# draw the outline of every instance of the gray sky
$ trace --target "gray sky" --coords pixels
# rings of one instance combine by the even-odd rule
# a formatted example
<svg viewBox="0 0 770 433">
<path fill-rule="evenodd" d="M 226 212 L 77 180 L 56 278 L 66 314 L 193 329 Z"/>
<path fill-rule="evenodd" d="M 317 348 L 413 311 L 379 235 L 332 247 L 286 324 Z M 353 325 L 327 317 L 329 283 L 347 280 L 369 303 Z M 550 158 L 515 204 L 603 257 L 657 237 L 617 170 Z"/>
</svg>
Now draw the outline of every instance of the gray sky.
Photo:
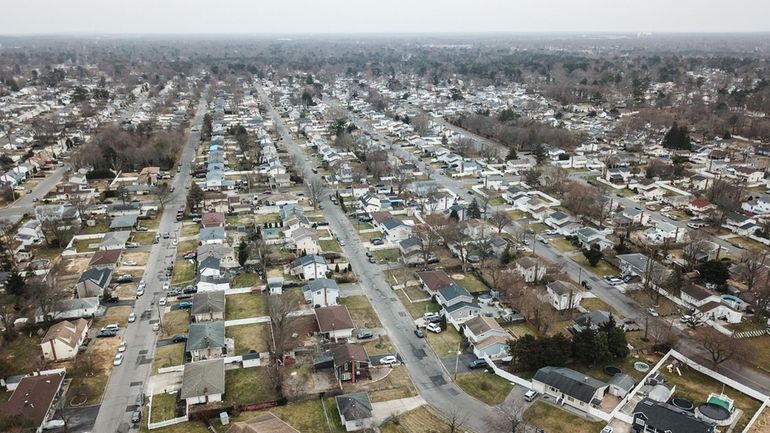
<svg viewBox="0 0 770 433">
<path fill-rule="evenodd" d="M 429 32 L 728 32 L 770 32 L 770 0 L 443 0 L 122 0 L 4 0 L 0 17 L 0 34 L 81 33 L 349 33 L 372 32 L 380 33 Z"/>
</svg>

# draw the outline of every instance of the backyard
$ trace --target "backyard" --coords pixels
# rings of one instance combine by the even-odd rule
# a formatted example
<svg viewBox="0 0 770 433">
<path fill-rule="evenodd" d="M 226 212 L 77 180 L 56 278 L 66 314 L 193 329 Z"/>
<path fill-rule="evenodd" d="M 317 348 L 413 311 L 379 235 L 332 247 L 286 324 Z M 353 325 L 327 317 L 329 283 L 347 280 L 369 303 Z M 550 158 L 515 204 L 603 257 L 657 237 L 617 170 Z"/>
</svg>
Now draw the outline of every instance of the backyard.
<svg viewBox="0 0 770 433">
<path fill-rule="evenodd" d="M 226 336 L 234 339 L 235 349 L 235 354 L 240 355 L 252 352 L 261 353 L 269 351 L 269 340 L 270 336 L 269 329 L 269 325 L 265 324 L 251 324 L 247 325 L 230 326 L 226 328 Z"/>
<path fill-rule="evenodd" d="M 463 274 L 452 274 L 451 277 L 457 284 L 467 289 L 471 294 L 476 293 L 485 292 L 489 291 L 489 288 L 475 276 L 469 273 Z"/>
<path fill-rule="evenodd" d="M 545 402 L 537 401 L 530 406 L 523 414 L 523 419 L 527 424 L 535 426 L 547 432 L 593 433 L 599 432 L 604 427 L 604 423 L 600 422 L 591 422 L 584 419 Z"/>
<path fill-rule="evenodd" d="M 172 273 L 171 284 L 176 286 L 184 284 L 193 281 L 195 278 L 195 262 L 191 260 L 177 260 L 174 265 L 174 268 Z"/>
<path fill-rule="evenodd" d="M 575 262 L 602 278 L 604 278 L 610 275 L 616 275 L 620 274 L 620 270 L 604 260 L 599 261 L 596 266 L 590 266 L 587 260 L 583 254 L 578 254 L 571 257 Z"/>
<path fill-rule="evenodd" d="M 225 388 L 227 392 L 224 397 L 228 403 L 244 404 L 262 402 L 275 400 L 277 396 L 273 388 L 273 384 L 266 367 L 253 367 L 228 370 L 225 371 Z"/>
<path fill-rule="evenodd" d="M 349 312 L 354 323 L 357 328 L 373 328 L 382 326 L 375 312 L 366 297 L 362 295 L 358 295 L 340 299 L 340 304 L 347 306 Z"/>
<path fill-rule="evenodd" d="M 513 386 L 510 382 L 492 373 L 483 371 L 464 373 L 458 375 L 455 381 L 460 388 L 473 397 L 491 406 L 497 405 L 503 402 L 510 392 Z"/>
<path fill-rule="evenodd" d="M 346 431 L 341 426 L 336 408 L 335 398 L 327 398 L 322 405 L 320 399 L 305 400 L 291 403 L 271 409 L 271 412 L 302 433 L 336 433 Z M 326 408 L 326 415 L 324 412 L 324 404 Z"/>
<path fill-rule="evenodd" d="M 152 396 L 151 417 L 150 422 L 157 422 L 175 418 L 175 411 L 176 407 L 177 393 L 168 393 L 156 394 Z"/>
<path fill-rule="evenodd" d="M 171 344 L 159 347 L 156 347 L 155 356 L 153 360 L 153 372 L 157 373 L 159 368 L 165 368 L 173 366 L 182 365 L 184 360 L 185 344 Z"/>
<path fill-rule="evenodd" d="M 449 430 L 447 423 L 428 406 L 422 406 L 418 408 L 397 416 L 396 418 L 388 421 L 379 428 L 382 433 L 439 433 Z"/>
<path fill-rule="evenodd" d="M 234 277 L 232 284 L 232 287 L 238 288 L 245 287 L 254 287 L 263 283 L 258 274 L 252 273 L 242 272 Z"/>
<path fill-rule="evenodd" d="M 400 256 L 400 253 L 398 249 L 386 249 L 382 250 L 377 250 L 372 253 L 377 262 L 397 262 Z"/>
<path fill-rule="evenodd" d="M 226 320 L 242 319 L 262 316 L 266 315 L 266 296 L 261 294 L 243 293 L 241 294 L 228 295 L 225 302 L 226 306 L 225 316 Z"/>
</svg>

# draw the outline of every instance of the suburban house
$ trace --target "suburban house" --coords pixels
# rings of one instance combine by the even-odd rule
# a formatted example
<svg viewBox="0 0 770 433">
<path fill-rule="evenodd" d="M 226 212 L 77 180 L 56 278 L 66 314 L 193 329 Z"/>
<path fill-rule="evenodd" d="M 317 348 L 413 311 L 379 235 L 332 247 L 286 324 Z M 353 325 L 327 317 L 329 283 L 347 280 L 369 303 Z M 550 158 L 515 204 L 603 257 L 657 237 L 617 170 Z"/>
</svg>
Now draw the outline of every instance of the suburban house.
<svg viewBox="0 0 770 433">
<path fill-rule="evenodd" d="M 109 229 L 112 231 L 130 231 L 134 229 L 137 224 L 137 215 L 126 215 L 122 216 L 118 216 L 112 219 L 110 223 Z"/>
<path fill-rule="evenodd" d="M 494 360 L 506 358 L 509 356 L 509 344 L 513 337 L 506 330 L 501 327 L 497 321 L 491 318 L 483 316 L 477 316 L 467 321 L 466 320 L 463 332 L 473 347 L 473 353 L 478 359 L 487 356 Z"/>
<path fill-rule="evenodd" d="M 115 231 L 107 232 L 102 238 L 98 248 L 99 250 L 103 250 L 124 249 L 131 235 L 131 232 L 127 230 L 123 230 L 121 231 Z"/>
<path fill-rule="evenodd" d="M 225 308 L 225 292 L 221 290 L 208 291 L 198 292 L 193 295 L 192 301 L 192 305 L 190 309 L 190 314 L 192 321 L 197 322 L 220 320 L 224 320 Z"/>
<path fill-rule="evenodd" d="M 464 288 L 456 284 L 452 284 L 440 289 L 437 294 L 437 300 L 441 307 L 441 314 L 459 331 L 461 325 L 467 321 L 479 315 L 481 310 L 480 306 L 473 301 L 473 296 Z"/>
<path fill-rule="evenodd" d="M 115 267 L 118 263 L 122 254 L 122 250 L 110 250 L 96 251 L 89 262 L 88 267 L 100 267 L 104 266 Z"/>
<path fill-rule="evenodd" d="M 345 343 L 330 350 L 333 361 L 333 365 L 335 376 L 339 382 L 348 381 L 353 383 L 357 382 L 360 378 L 366 379 L 370 378 L 369 367 L 370 362 L 367 354 L 363 346 L 356 344 Z"/>
<path fill-rule="evenodd" d="M 422 240 L 418 237 L 414 236 L 403 240 L 398 243 L 398 245 L 402 261 L 406 264 L 419 264 L 423 262 L 424 258 L 422 246 Z M 435 253 L 431 252 L 428 254 L 432 254 L 435 258 Z"/>
<path fill-rule="evenodd" d="M 335 397 L 340 418 L 342 424 L 348 432 L 362 430 L 375 427 L 372 405 L 366 392 L 360 392 L 358 393 L 346 394 Z"/>
<path fill-rule="evenodd" d="M 191 359 L 193 362 L 201 360 L 223 357 L 226 352 L 225 339 L 225 331 L 224 320 L 190 323 L 189 328 L 185 351 L 190 354 Z"/>
<path fill-rule="evenodd" d="M 200 229 L 199 237 L 199 241 L 203 244 L 221 244 L 225 243 L 226 235 L 224 227 L 209 227 Z"/>
<path fill-rule="evenodd" d="M 290 269 L 291 274 L 298 277 L 303 280 L 311 280 L 321 278 L 325 278 L 327 274 L 328 268 L 326 260 L 323 256 L 315 255 L 306 255 L 298 258 L 291 262 Z"/>
<path fill-rule="evenodd" d="M 582 298 L 582 292 L 570 282 L 558 281 L 559 280 L 546 283 L 547 292 L 550 300 L 550 304 L 558 311 L 563 311 L 578 308 Z"/>
<path fill-rule="evenodd" d="M 444 270 L 430 270 L 424 271 L 417 272 L 418 279 L 420 280 L 424 289 L 432 296 L 437 294 L 438 290 L 454 283 L 454 282 Z"/>
<path fill-rule="evenodd" d="M 572 235 L 579 227 L 572 217 L 564 212 L 560 211 L 555 211 L 545 218 L 544 223 L 559 234 L 566 236 Z"/>
<path fill-rule="evenodd" d="M 568 330 L 573 333 L 578 333 L 589 327 L 597 329 L 606 323 L 610 320 L 610 313 L 603 311 L 591 311 L 580 315 L 574 319 Z"/>
<path fill-rule="evenodd" d="M 655 226 L 648 229 L 644 233 L 645 238 L 648 242 L 656 244 L 666 242 L 677 243 L 682 242 L 687 229 L 680 228 L 664 221 L 656 221 Z"/>
<path fill-rule="evenodd" d="M 291 242 L 294 246 L 295 251 L 312 255 L 319 254 L 322 252 L 319 244 L 319 235 L 317 230 L 304 227 L 298 227 L 296 230 L 292 231 L 290 236 Z"/>
<path fill-rule="evenodd" d="M 53 418 L 55 411 L 54 403 L 60 396 L 65 376 L 64 371 L 60 373 L 52 374 L 42 374 L 23 377 L 8 400 L 0 403 L 0 417 L 25 420 L 30 423 L 36 433 L 42 432 L 44 424 Z"/>
<path fill-rule="evenodd" d="M 666 402 L 661 402 L 648 398 L 644 398 L 634 407 L 632 428 L 635 433 L 715 433 L 715 426 L 705 420 L 697 418 L 693 413 L 683 410 Z"/>
<path fill-rule="evenodd" d="M 551 367 L 543 367 L 536 372 L 532 380 L 532 389 L 538 392 L 555 398 L 557 404 L 567 405 L 583 411 L 591 407 L 599 407 L 607 390 L 607 384 L 584 374 L 567 368 Z"/>
<path fill-rule="evenodd" d="M 225 216 L 223 212 L 207 212 L 202 214 L 200 223 L 203 228 L 220 227 L 225 227 Z"/>
<path fill-rule="evenodd" d="M 736 309 L 740 306 L 736 303 L 727 301 L 718 294 L 708 289 L 698 285 L 692 284 L 683 286 L 680 293 L 680 298 L 685 304 L 689 305 L 702 314 L 702 320 L 722 320 L 731 323 L 740 323 L 744 314 Z M 740 305 L 745 307 L 745 304 Z"/>
<path fill-rule="evenodd" d="M 544 276 L 546 272 L 546 266 L 540 263 L 538 257 L 523 256 L 515 261 L 515 270 L 524 280 L 526 282 L 530 283 L 541 280 Z"/>
<path fill-rule="evenodd" d="M 81 298 L 61 300 L 55 302 L 47 313 L 49 320 L 73 319 L 82 318 L 93 318 L 99 308 L 99 297 L 90 297 L 88 298 Z M 34 313 L 35 323 L 40 323 L 45 321 L 44 313 L 39 306 Z"/>
<path fill-rule="evenodd" d="M 300 433 L 300 432 L 270 412 L 258 412 L 258 415 L 248 420 L 232 423 L 225 433 L 263 433 L 267 432 L 272 433 Z"/>
<path fill-rule="evenodd" d="M 401 220 L 394 218 L 389 218 L 380 224 L 380 230 L 390 243 L 396 243 L 408 238 L 412 232 L 412 228 L 404 224 Z"/>
<path fill-rule="evenodd" d="M 600 251 L 603 251 L 614 246 L 613 242 L 607 239 L 603 233 L 591 227 L 583 227 L 575 232 L 575 235 L 580 244 L 581 248 L 590 249 L 593 245 L 597 245 Z"/>
<path fill-rule="evenodd" d="M 112 267 L 106 266 L 102 266 L 100 267 L 92 267 L 83 272 L 75 286 L 75 289 L 79 298 L 101 297 L 111 281 L 113 271 Z"/>
<path fill-rule="evenodd" d="M 314 309 L 317 323 L 319 327 L 319 333 L 326 338 L 335 340 L 351 338 L 355 326 L 346 306 L 342 305 L 323 307 Z"/>
<path fill-rule="evenodd" d="M 198 404 L 204 404 L 222 401 L 222 396 L 225 391 L 225 378 L 224 359 L 220 358 L 188 363 L 184 365 L 184 370 L 179 398 L 186 401 L 187 406 Z"/>
<path fill-rule="evenodd" d="M 207 244 L 201 245 L 197 248 L 197 261 L 200 262 L 205 261 L 210 255 L 219 259 L 219 267 L 223 269 L 229 269 L 235 267 L 239 267 L 239 264 L 235 256 L 234 248 L 229 245 L 223 244 Z"/>
<path fill-rule="evenodd" d="M 304 298 L 309 304 L 315 308 L 337 305 L 337 301 L 339 297 L 339 288 L 337 284 L 334 280 L 326 278 L 318 278 L 307 283 L 304 287 Z"/>
<path fill-rule="evenodd" d="M 26 222 L 18 229 L 14 239 L 25 246 L 36 245 L 43 242 L 44 238 L 40 221 L 32 219 Z"/>
<path fill-rule="evenodd" d="M 40 345 L 43 353 L 43 357 L 48 361 L 61 361 L 75 358 L 81 345 L 86 338 L 89 328 L 89 321 L 82 318 L 72 321 L 64 320 L 53 325 L 49 328 L 42 340 Z"/>
<path fill-rule="evenodd" d="M 654 260 L 650 261 L 646 255 L 639 253 L 630 253 L 617 255 L 619 266 L 623 274 L 630 274 L 642 277 L 643 283 L 646 278 L 650 278 L 650 284 L 658 286 L 662 284 L 668 277 L 670 270 L 660 263 Z"/>
</svg>

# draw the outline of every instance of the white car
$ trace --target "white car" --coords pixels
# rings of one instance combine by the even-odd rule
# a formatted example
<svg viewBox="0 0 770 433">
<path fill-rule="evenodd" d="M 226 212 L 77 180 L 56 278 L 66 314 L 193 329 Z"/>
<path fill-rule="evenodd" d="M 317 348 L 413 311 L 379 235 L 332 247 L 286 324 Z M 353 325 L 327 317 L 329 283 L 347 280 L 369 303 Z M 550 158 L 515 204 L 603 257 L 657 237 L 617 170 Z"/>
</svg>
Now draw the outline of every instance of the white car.
<svg viewBox="0 0 770 433">
<path fill-rule="evenodd" d="M 159 323 L 156 323 L 152 325 L 152 330 L 157 332 L 160 328 L 160 327 Z"/>
<path fill-rule="evenodd" d="M 167 302 L 167 298 L 165 297 L 163 297 L 159 299 L 158 305 L 161 306 L 165 306 Z"/>
<path fill-rule="evenodd" d="M 176 238 L 174 238 L 172 242 L 173 246 L 177 246 L 178 244 L 178 239 Z"/>
<path fill-rule="evenodd" d="M 137 262 L 133 260 L 128 260 L 123 263 L 124 266 L 137 266 Z"/>
<path fill-rule="evenodd" d="M 114 358 L 113 360 L 113 364 L 114 366 L 118 366 L 122 364 L 123 360 L 124 357 L 122 353 L 117 353 Z"/>
<path fill-rule="evenodd" d="M 381 358 L 380 357 L 379 364 L 382 365 L 389 365 L 398 363 L 398 360 L 396 356 L 392 355 L 388 355 Z"/>
<path fill-rule="evenodd" d="M 429 331 L 436 333 L 440 333 L 442 331 L 441 330 L 440 326 L 434 323 L 429 323 L 426 325 L 426 329 Z"/>
<path fill-rule="evenodd" d="M 139 287 L 136 292 L 136 296 L 138 297 L 143 295 L 145 290 L 144 289 L 143 287 Z"/>
<path fill-rule="evenodd" d="M 610 426 L 605 426 L 601 431 L 600 433 L 613 433 L 614 429 Z"/>
<path fill-rule="evenodd" d="M 623 284 L 624 282 L 622 279 L 618 278 L 611 278 L 607 280 L 609 284 L 614 286 L 617 285 Z"/>
<path fill-rule="evenodd" d="M 339 245 L 341 246 L 345 246 L 345 241 L 343 240 L 339 240 Z"/>
<path fill-rule="evenodd" d="M 163 289 L 164 291 L 168 291 L 170 287 L 170 283 L 169 281 L 165 281 L 163 285 Z"/>
<path fill-rule="evenodd" d="M 657 312 L 655 308 L 650 307 L 650 308 L 647 309 L 648 314 L 649 314 L 654 317 L 659 317 L 659 313 Z"/>
<path fill-rule="evenodd" d="M 127 347 L 127 343 L 124 341 L 122 342 L 121 342 L 117 349 L 119 353 L 125 352 L 125 351 Z"/>
<path fill-rule="evenodd" d="M 128 317 L 128 322 L 131 323 L 135 322 L 136 320 L 136 316 L 134 312 L 131 312 Z"/>
</svg>

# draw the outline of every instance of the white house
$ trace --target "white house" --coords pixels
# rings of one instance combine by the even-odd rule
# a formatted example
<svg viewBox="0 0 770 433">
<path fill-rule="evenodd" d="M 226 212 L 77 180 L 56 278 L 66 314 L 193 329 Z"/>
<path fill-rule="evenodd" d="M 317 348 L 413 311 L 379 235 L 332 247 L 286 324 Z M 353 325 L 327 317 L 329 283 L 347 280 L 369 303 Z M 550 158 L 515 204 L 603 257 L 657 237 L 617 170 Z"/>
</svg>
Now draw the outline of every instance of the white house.
<svg viewBox="0 0 770 433">
<path fill-rule="evenodd" d="M 337 284 L 334 280 L 326 278 L 318 278 L 307 283 L 304 287 L 304 298 L 309 304 L 315 308 L 331 306 L 336 305 L 339 297 L 339 288 Z"/>
<path fill-rule="evenodd" d="M 524 256 L 515 261 L 516 271 L 524 280 L 524 281 L 529 283 L 541 280 L 544 276 L 546 272 L 546 266 L 538 261 L 540 260 L 536 257 Z"/>
<path fill-rule="evenodd" d="M 551 305 L 558 311 L 574 309 L 578 308 L 582 298 L 582 292 L 576 288 L 573 284 L 557 280 L 546 284 L 547 292 L 548 293 Z"/>
<path fill-rule="evenodd" d="M 290 237 L 296 251 L 298 251 L 313 255 L 321 253 L 321 249 L 318 242 L 319 238 L 318 232 L 319 231 L 303 227 L 299 227 L 291 233 Z"/>
<path fill-rule="evenodd" d="M 476 316 L 466 321 L 463 332 L 473 347 L 473 352 L 478 359 L 487 356 L 494 360 L 506 358 L 509 356 L 509 342 L 513 339 L 511 335 L 498 324 L 496 320 L 483 316 Z"/>
<path fill-rule="evenodd" d="M 299 277 L 304 280 L 311 280 L 325 277 L 328 271 L 328 266 L 324 257 L 317 255 L 306 255 L 298 258 L 291 262 L 290 269 L 291 274 Z"/>
<path fill-rule="evenodd" d="M 337 396 L 335 398 L 340 419 L 341 424 L 345 426 L 345 430 L 349 432 L 374 428 L 376 424 L 373 413 L 372 404 L 369 399 L 367 393 L 363 392 L 354 393 Z"/>
<path fill-rule="evenodd" d="M 61 361 L 75 358 L 81 345 L 87 336 L 89 328 L 89 321 L 85 319 L 81 318 L 73 321 L 64 320 L 53 325 L 49 328 L 42 340 L 40 345 L 43 353 L 43 357 L 48 361 Z"/>
</svg>

